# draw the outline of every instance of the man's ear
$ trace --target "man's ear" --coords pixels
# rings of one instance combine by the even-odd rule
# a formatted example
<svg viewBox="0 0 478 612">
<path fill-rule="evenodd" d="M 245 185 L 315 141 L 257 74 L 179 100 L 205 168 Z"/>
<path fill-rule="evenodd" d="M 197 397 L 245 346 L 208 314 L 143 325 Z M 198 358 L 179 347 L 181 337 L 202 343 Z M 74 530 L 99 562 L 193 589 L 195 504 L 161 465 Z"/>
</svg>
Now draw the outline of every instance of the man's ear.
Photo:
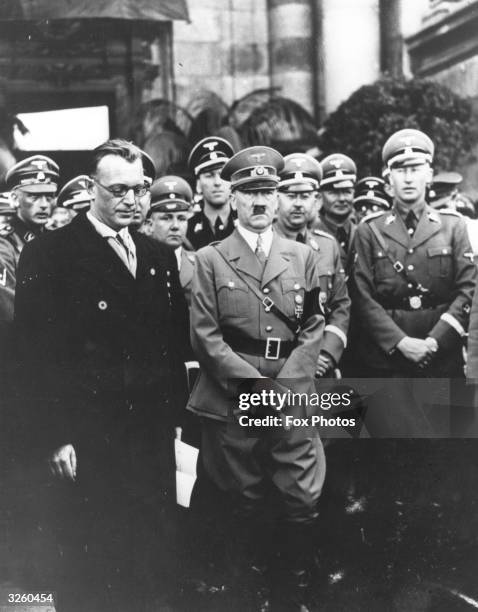
<svg viewBox="0 0 478 612">
<path fill-rule="evenodd" d="M 232 190 L 229 194 L 229 204 L 232 210 L 237 211 L 236 200 L 235 194 Z"/>
<path fill-rule="evenodd" d="M 202 195 L 202 188 L 199 177 L 197 177 L 196 182 L 196 190 L 197 194 Z"/>
<path fill-rule="evenodd" d="M 429 186 L 432 184 L 433 180 L 433 176 L 434 172 L 433 167 L 429 166 L 428 167 L 428 172 L 429 174 L 427 178 L 427 186 Z"/>
</svg>

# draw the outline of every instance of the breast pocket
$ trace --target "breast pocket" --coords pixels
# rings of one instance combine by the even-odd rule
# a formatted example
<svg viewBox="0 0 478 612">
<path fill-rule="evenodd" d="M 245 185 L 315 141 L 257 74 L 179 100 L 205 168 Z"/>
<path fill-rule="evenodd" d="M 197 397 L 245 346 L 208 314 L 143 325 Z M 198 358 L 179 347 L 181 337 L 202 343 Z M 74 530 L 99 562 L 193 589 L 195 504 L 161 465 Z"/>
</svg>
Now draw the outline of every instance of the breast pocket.
<svg viewBox="0 0 478 612">
<path fill-rule="evenodd" d="M 283 303 L 278 305 L 289 317 L 293 318 L 299 310 L 303 310 L 305 293 L 305 279 L 302 277 L 295 277 L 293 278 L 286 278 L 281 280 L 282 298 Z"/>
<path fill-rule="evenodd" d="M 250 291 L 246 284 L 239 279 L 227 276 L 216 278 L 216 287 L 220 318 L 236 317 L 245 318 L 250 316 L 251 312 L 249 295 Z"/>
<path fill-rule="evenodd" d="M 427 248 L 428 262 L 428 272 L 431 277 L 448 277 L 452 271 L 452 250 L 450 245 L 444 245 L 442 246 Z"/>
</svg>

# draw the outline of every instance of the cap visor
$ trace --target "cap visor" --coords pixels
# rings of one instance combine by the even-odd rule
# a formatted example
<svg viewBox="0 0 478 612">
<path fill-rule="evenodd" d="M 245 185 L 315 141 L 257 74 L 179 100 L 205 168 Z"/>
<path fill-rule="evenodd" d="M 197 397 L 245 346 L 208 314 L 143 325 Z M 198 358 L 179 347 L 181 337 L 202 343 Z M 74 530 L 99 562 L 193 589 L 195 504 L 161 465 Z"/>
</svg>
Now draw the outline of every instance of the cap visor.
<svg viewBox="0 0 478 612">
<path fill-rule="evenodd" d="M 42 184 L 18 185 L 17 188 L 25 192 L 30 193 L 42 193 L 55 194 L 57 191 L 57 185 L 53 183 L 46 183 Z"/>
</svg>

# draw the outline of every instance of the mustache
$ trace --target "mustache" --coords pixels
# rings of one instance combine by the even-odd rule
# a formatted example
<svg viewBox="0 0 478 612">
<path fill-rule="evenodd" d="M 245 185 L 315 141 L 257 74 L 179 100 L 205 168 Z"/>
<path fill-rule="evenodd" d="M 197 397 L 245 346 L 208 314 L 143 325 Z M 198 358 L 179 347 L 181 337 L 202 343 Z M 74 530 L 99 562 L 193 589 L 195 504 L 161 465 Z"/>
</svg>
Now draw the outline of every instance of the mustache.
<svg viewBox="0 0 478 612">
<path fill-rule="evenodd" d="M 253 208 L 253 215 L 257 215 L 264 214 L 266 211 L 266 206 L 262 205 L 254 205 Z"/>
</svg>

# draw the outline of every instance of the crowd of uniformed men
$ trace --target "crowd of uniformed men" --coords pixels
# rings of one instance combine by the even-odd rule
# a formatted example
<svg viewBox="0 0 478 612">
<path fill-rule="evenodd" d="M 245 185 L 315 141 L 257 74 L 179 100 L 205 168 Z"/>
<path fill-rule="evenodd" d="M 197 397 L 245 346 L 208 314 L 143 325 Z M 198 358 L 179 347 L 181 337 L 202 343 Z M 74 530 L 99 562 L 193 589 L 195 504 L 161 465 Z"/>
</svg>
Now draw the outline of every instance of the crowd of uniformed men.
<svg viewBox="0 0 478 612">
<path fill-rule="evenodd" d="M 450 172 L 433 178 L 434 144 L 427 135 L 413 128 L 396 131 L 383 145 L 383 176 L 357 179 L 357 165 L 346 154 L 334 153 L 319 161 L 304 152 L 283 156 L 271 147 L 255 146 L 236 152 L 224 138 L 206 137 L 191 150 L 188 163 L 195 180 L 195 193 L 181 176 L 156 176 L 153 159 L 126 141 L 112 140 L 95 149 L 92 167 L 59 189 L 61 170 L 52 159 L 41 154 L 19 161 L 6 176 L 9 192 L 1 199 L 0 254 L 0 322 L 2 359 L 20 364 L 23 391 L 12 390 L 13 401 L 42 407 L 33 419 L 40 429 L 48 422 L 48 454 L 52 474 L 74 482 L 83 468 L 83 485 L 104 496 L 104 483 L 114 481 L 118 464 L 138 489 L 145 475 L 142 461 L 151 463 L 144 432 L 167 427 L 154 410 L 167 412 L 167 426 L 196 429 L 192 418 L 163 407 L 180 397 L 201 424 L 199 483 L 206 482 L 230 501 L 231 537 L 246 562 L 240 572 L 252 571 L 248 609 L 306 610 L 306 592 L 313 554 L 311 533 L 326 471 L 321 438 L 305 427 L 264 434 L 238 424 L 240 393 L 314 391 L 314 379 L 349 377 L 368 378 L 464 377 L 465 342 L 477 273 L 465 215 L 474 217 L 473 206 L 456 192 L 460 177 Z M 196 360 L 201 366 L 188 400 L 184 391 L 179 362 Z M 413 418 L 404 425 L 394 418 L 397 435 L 423 433 L 428 428 Z M 97 508 L 118 512 L 117 494 L 127 485 L 118 482 Z M 160 467 L 174 472 L 174 459 L 159 457 Z M 158 435 L 150 444 L 172 445 L 172 437 Z M 143 552 L 155 533 L 148 518 Z M 170 489 L 168 482 L 156 502 L 161 506 Z M 27 428 L 32 412 L 27 411 L 22 427 Z M 268 415 L 263 405 L 252 416 Z M 85 470 L 89 462 L 105 470 Z M 83 379 L 81 390 L 72 374 Z M 162 375 L 154 380 L 153 365 Z M 16 370 L 5 364 L 3 373 Z M 98 609 L 109 609 L 103 599 Z"/>
</svg>

